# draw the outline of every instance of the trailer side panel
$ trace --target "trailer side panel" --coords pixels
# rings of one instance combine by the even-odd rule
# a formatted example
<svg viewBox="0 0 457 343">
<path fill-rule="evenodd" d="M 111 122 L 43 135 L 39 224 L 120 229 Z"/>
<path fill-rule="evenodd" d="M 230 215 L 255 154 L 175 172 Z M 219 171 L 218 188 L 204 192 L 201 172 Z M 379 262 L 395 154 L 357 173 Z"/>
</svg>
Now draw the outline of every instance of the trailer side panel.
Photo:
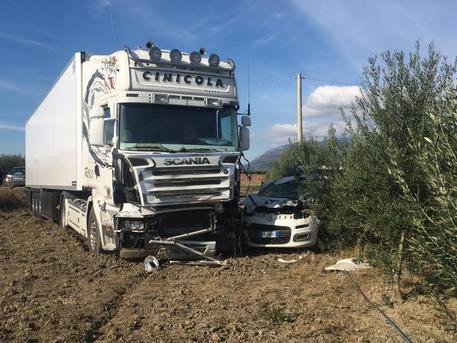
<svg viewBox="0 0 457 343">
<path fill-rule="evenodd" d="M 81 53 L 76 53 L 47 95 L 28 121 L 26 125 L 26 186 L 32 188 L 71 190 L 81 190 L 81 176 L 78 170 L 80 166 L 81 152 L 80 128 L 81 106 L 77 99 L 80 95 L 81 79 Z"/>
</svg>

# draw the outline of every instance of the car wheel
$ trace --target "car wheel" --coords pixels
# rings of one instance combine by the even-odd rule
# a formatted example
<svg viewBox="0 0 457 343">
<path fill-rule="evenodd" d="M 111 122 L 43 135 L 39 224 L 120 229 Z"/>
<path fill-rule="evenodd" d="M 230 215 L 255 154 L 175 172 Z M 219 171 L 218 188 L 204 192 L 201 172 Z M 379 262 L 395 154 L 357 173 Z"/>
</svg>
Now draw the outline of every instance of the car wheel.
<svg viewBox="0 0 457 343">
<path fill-rule="evenodd" d="M 87 230 L 87 239 L 89 248 L 89 252 L 96 255 L 101 253 L 102 249 L 101 248 L 101 241 L 98 226 L 98 224 L 93 207 L 92 207 L 89 214 L 89 218 Z"/>
</svg>

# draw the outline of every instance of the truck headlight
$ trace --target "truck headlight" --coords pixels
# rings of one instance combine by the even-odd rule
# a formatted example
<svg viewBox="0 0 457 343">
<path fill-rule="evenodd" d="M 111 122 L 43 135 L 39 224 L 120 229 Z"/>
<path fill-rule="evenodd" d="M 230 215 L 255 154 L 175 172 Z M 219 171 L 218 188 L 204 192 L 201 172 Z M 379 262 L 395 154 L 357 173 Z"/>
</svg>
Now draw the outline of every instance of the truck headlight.
<svg viewBox="0 0 457 343">
<path fill-rule="evenodd" d="M 139 232 L 140 231 L 144 231 L 144 222 L 141 220 L 125 220 L 124 223 L 124 230 L 129 231 Z"/>
</svg>

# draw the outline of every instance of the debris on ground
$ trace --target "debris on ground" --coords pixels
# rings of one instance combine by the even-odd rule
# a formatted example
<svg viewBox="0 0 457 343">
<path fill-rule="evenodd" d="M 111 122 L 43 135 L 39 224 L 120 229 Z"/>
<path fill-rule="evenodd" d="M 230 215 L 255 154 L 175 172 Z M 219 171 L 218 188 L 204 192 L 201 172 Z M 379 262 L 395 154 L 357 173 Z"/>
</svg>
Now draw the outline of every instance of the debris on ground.
<svg viewBox="0 0 457 343">
<path fill-rule="evenodd" d="M 355 258 L 346 258 L 348 259 L 343 259 L 336 262 L 336 263 L 325 268 L 326 271 L 343 271 L 347 272 L 360 270 L 370 268 L 369 264 L 365 262 L 362 262 Z"/>
<path fill-rule="evenodd" d="M 145 272 L 149 274 L 154 272 L 158 270 L 160 268 L 160 264 L 159 260 L 155 257 L 150 255 L 151 256 L 147 256 L 144 261 Z"/>
<path fill-rule="evenodd" d="M 335 256 L 310 253 L 298 263 L 284 265 L 277 261 L 280 255 L 285 260 L 297 259 L 297 254 L 270 252 L 249 252 L 245 255 L 227 259 L 227 266 L 220 268 L 192 268 L 188 266 L 173 265 L 147 277 L 143 263 L 123 260 L 113 255 L 92 256 L 88 253 L 86 243 L 70 230 L 63 230 L 51 221 L 35 217 L 24 209 L 10 212 L 0 212 L 0 329 L 0 342 L 284 342 L 398 342 L 398 336 L 382 319 L 377 312 L 370 310 L 363 298 L 354 293 L 354 284 L 346 277 L 338 273 L 322 273 L 324 268 L 336 261 Z M 381 307 L 416 342 L 455 342 L 455 337 L 443 328 L 435 314 L 433 303 L 423 295 L 394 305 Z M 383 274 L 374 267 L 353 276 L 367 295 L 376 303 L 383 304 L 382 295 L 395 293 L 395 285 L 386 284 Z M 456 300 L 450 299 L 445 304 L 453 311 L 457 310 Z M 414 281 L 405 274 L 405 282 Z"/>
<path fill-rule="evenodd" d="M 294 259 L 286 260 L 282 258 L 278 258 L 277 261 L 281 263 L 288 264 L 296 263 L 296 262 L 305 258 L 306 256 L 307 258 L 308 253 L 300 255 L 299 254 L 298 258 Z"/>
</svg>

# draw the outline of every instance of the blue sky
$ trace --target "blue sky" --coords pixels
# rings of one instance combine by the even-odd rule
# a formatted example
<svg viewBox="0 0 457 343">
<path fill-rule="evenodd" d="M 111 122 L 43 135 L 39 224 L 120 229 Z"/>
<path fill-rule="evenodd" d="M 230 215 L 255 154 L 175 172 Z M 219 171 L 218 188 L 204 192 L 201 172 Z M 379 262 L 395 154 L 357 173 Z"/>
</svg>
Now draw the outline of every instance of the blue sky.
<svg viewBox="0 0 457 343">
<path fill-rule="evenodd" d="M 330 122 L 341 132 L 343 127 L 338 108 L 348 108 L 357 94 L 362 68 L 368 57 L 388 49 L 412 49 L 416 39 L 425 44 L 433 40 L 442 53 L 454 57 L 457 53 L 457 25 L 455 25 L 456 1 L 400 1 L 338 0 L 230 1 L 154 1 L 116 0 L 46 1 L 2 0 L 0 15 L 0 153 L 24 153 L 24 124 L 75 51 L 85 51 L 95 53 L 108 53 L 127 45 L 134 48 L 151 38 L 158 46 L 168 49 L 177 48 L 188 52 L 205 46 L 209 53 L 216 52 L 223 58 L 230 57 L 237 62 L 237 78 L 242 110 L 247 108 L 247 94 L 248 64 L 250 71 L 250 94 L 253 125 L 251 147 L 248 157 L 253 158 L 270 148 L 287 142 L 288 138 L 295 139 L 296 105 L 296 73 L 301 72 L 305 77 L 333 81 L 321 82 L 305 79 L 303 83 L 304 131 L 306 136 L 324 136 Z"/>
</svg>

